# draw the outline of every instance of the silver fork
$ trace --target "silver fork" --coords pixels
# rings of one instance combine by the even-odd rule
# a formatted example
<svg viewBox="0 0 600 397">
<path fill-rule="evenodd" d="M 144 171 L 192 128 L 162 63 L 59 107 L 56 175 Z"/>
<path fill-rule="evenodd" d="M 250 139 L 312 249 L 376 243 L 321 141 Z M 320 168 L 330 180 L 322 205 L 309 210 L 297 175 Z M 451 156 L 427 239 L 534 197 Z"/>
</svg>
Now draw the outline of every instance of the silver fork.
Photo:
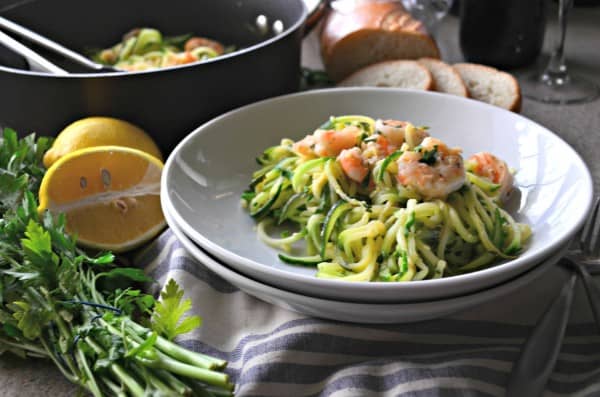
<svg viewBox="0 0 600 397">
<path fill-rule="evenodd" d="M 574 288 L 578 275 L 583 282 L 598 329 L 600 330 L 600 290 L 588 271 L 588 267 L 598 270 L 600 263 L 600 198 L 597 198 L 590 215 L 580 235 L 577 249 L 570 250 L 560 263 L 575 271 L 571 273 L 568 281 L 561 289 L 558 295 L 546 310 L 525 342 L 518 360 L 510 373 L 506 396 L 526 396 L 533 397 L 541 395 L 556 362 L 559 353 L 571 310 Z"/>
<path fill-rule="evenodd" d="M 600 331 L 600 289 L 591 276 L 590 272 L 595 273 L 594 268 L 597 269 L 600 264 L 600 222 L 594 220 L 600 217 L 600 197 L 598 197 L 595 203 L 590 217 L 583 230 L 578 243 L 579 247 L 579 251 L 569 251 L 565 257 L 566 261 L 571 267 L 577 271 L 584 286 L 599 333 Z"/>
</svg>

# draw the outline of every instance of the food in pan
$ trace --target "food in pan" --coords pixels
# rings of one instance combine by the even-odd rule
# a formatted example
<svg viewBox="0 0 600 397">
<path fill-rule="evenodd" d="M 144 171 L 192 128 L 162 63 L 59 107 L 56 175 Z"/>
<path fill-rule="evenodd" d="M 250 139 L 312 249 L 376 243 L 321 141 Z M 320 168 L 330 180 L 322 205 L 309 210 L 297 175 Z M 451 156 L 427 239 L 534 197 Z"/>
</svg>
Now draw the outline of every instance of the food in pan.
<svg viewBox="0 0 600 397">
<path fill-rule="evenodd" d="M 128 71 L 136 71 L 154 69 L 167 67 L 201 61 L 217 57 L 233 50 L 233 47 L 227 47 L 221 43 L 209 38 L 187 35 L 167 37 L 163 36 L 161 32 L 152 28 L 140 28 L 132 30 L 123 36 L 123 40 L 112 47 L 95 52 L 92 57 L 98 62 Z"/>
</svg>

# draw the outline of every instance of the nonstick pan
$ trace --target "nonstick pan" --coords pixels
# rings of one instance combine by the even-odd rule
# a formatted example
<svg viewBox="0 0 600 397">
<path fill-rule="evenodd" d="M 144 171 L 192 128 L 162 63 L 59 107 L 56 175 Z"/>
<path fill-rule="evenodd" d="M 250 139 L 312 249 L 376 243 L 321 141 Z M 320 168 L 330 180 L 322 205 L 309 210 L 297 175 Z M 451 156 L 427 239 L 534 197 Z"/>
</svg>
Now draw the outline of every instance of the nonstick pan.
<svg viewBox="0 0 600 397">
<path fill-rule="evenodd" d="M 22 1 L 11 7 L 0 7 L 1 15 L 81 53 L 89 52 L 93 48 L 108 47 L 121 40 L 122 35 L 133 28 L 146 26 L 157 28 L 167 36 L 188 33 L 213 38 L 237 48 L 235 52 L 204 62 L 142 72 L 88 73 L 76 65 L 32 45 L 36 51 L 72 73 L 67 76 L 59 76 L 23 69 L 24 61 L 0 51 L 0 125 L 18 130 L 21 135 L 32 132 L 44 135 L 55 135 L 71 122 L 84 116 L 99 115 L 121 118 L 139 125 L 153 136 L 166 154 L 190 131 L 203 122 L 230 109 L 258 100 L 295 91 L 299 86 L 301 42 L 307 16 L 306 6 L 302 0 L 171 0 L 167 2 L 156 0 L 114 0 L 92 1 L 70 0 Z M 279 33 L 271 27 L 276 23 L 284 29 Z"/>
</svg>

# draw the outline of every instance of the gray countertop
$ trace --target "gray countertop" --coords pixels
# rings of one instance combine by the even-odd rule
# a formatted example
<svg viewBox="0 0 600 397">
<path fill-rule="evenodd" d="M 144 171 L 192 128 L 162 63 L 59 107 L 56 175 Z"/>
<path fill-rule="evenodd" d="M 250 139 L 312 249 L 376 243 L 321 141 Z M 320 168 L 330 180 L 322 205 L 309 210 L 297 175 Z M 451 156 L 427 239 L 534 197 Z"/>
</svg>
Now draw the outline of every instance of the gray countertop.
<svg viewBox="0 0 600 397">
<path fill-rule="evenodd" d="M 595 191 L 600 192 L 600 163 L 597 159 L 600 145 L 600 99 L 586 104 L 562 106 L 542 104 L 525 99 L 523 103 L 522 114 L 545 126 L 559 135 L 579 152 L 591 170 L 594 180 Z M 51 364 L 42 360 L 23 360 L 10 355 L 0 356 L 0 396 L 35 396 L 39 395 L 62 396 L 75 395 L 78 389 L 69 384 Z M 575 9 L 571 14 L 566 46 L 566 52 L 569 68 L 574 73 L 580 73 L 600 83 L 600 7 Z M 449 16 L 442 23 L 436 35 L 444 60 L 451 62 L 463 61 L 458 45 L 458 22 L 456 17 Z M 533 292 L 521 291 L 519 297 L 524 303 L 518 308 L 514 308 L 516 317 L 535 319 L 543 306 L 528 301 L 541 301 L 545 303 L 544 299 L 532 297 Z M 305 42 L 303 58 L 307 66 L 318 66 L 318 44 L 313 33 Z M 578 322 L 591 320 L 584 297 L 579 288 L 575 303 L 581 310 L 574 314 L 571 321 Z M 545 53 L 548 53 L 552 39 L 556 35 L 555 6 L 553 2 L 545 45 Z M 562 281 L 559 275 L 550 275 L 538 284 L 546 283 L 543 289 L 551 295 Z M 528 71 L 516 71 L 517 76 L 521 76 Z M 485 310 L 481 310 L 483 318 Z"/>
</svg>

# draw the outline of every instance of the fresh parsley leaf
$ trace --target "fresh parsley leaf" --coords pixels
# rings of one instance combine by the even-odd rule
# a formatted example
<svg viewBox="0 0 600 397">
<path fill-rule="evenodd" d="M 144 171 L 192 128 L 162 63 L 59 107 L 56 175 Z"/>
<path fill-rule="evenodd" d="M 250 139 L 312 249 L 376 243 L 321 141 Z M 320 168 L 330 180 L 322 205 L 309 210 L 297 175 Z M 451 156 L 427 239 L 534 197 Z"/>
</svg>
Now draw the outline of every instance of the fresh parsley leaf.
<svg viewBox="0 0 600 397">
<path fill-rule="evenodd" d="M 58 285 L 57 275 L 57 271 L 60 261 L 59 256 L 53 252 L 50 234 L 38 223 L 30 219 L 25 231 L 25 238 L 21 239 L 21 245 L 25 260 L 21 271 L 28 272 L 36 274 L 36 283 L 47 287 L 48 289 L 52 290 Z"/>
<path fill-rule="evenodd" d="M 201 318 L 198 316 L 190 316 L 183 318 L 184 314 L 191 309 L 191 299 L 182 300 L 184 292 L 173 279 L 170 279 L 165 288 L 160 295 L 161 300 L 156 303 L 151 319 L 152 329 L 169 340 L 173 340 L 178 335 L 189 332 L 193 330 L 201 325 Z"/>
<path fill-rule="evenodd" d="M 24 337 L 30 340 L 34 340 L 40 336 L 43 328 L 47 327 L 53 316 L 52 312 L 47 309 L 37 302 L 16 301 L 6 306 L 8 306 L 13 312 L 13 316 L 18 322 L 18 329 L 22 332 Z"/>
<path fill-rule="evenodd" d="M 36 138 L 34 133 L 22 139 L 18 139 L 17 133 L 13 129 L 5 128 L 0 139 L 0 213 L 10 209 L 15 209 L 19 204 L 20 197 L 27 190 L 37 192 L 40 183 L 45 171 L 42 160 L 45 152 L 52 145 L 52 139 L 45 137 Z"/>
<path fill-rule="evenodd" d="M 142 269 L 137 268 L 125 267 L 118 267 L 112 269 L 108 272 L 102 273 L 102 276 L 111 278 L 112 277 L 123 277 L 133 281 L 142 282 L 148 282 L 153 280 L 145 274 Z"/>
</svg>

